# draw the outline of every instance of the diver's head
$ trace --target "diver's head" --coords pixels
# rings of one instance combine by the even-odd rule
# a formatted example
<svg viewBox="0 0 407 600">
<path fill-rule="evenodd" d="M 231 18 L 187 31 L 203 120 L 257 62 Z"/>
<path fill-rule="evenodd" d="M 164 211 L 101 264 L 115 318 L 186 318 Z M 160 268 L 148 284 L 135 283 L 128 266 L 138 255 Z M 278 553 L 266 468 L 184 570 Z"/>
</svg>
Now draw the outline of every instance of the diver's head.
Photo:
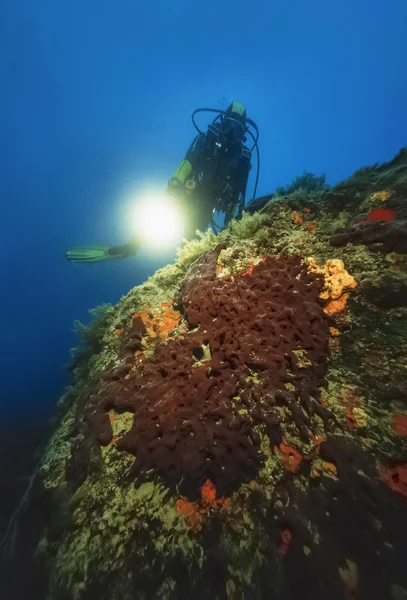
<svg viewBox="0 0 407 600">
<path fill-rule="evenodd" d="M 241 141 L 244 137 L 246 129 L 246 120 L 247 116 L 245 107 L 241 104 L 237 102 L 232 102 L 227 109 L 223 117 L 221 125 L 222 132 L 230 141 Z"/>
</svg>

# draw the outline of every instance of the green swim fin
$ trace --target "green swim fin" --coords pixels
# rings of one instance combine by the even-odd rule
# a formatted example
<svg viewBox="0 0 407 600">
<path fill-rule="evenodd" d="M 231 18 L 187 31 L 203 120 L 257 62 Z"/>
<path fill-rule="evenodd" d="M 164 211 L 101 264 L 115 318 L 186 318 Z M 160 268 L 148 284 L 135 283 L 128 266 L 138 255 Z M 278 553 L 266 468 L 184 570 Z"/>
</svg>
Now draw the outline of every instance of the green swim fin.
<svg viewBox="0 0 407 600">
<path fill-rule="evenodd" d="M 96 262 L 113 259 L 118 257 L 108 251 L 113 247 L 109 246 L 88 246 L 86 247 L 75 247 L 71 249 L 66 250 L 65 255 L 69 262 L 82 263 Z"/>
</svg>

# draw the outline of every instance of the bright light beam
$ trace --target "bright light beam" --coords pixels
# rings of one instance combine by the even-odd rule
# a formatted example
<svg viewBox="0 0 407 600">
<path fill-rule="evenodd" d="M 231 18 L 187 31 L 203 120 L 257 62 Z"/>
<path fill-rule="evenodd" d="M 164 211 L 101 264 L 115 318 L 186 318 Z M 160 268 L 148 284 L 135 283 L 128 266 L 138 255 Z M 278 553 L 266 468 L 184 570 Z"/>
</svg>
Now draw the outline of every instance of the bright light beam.
<svg viewBox="0 0 407 600">
<path fill-rule="evenodd" d="M 135 234 L 140 236 L 144 243 L 157 249 L 163 249 L 171 247 L 181 242 L 184 231 L 185 220 L 173 197 L 166 195 L 153 194 L 148 196 L 144 196 L 130 211 L 131 229 Z"/>
</svg>

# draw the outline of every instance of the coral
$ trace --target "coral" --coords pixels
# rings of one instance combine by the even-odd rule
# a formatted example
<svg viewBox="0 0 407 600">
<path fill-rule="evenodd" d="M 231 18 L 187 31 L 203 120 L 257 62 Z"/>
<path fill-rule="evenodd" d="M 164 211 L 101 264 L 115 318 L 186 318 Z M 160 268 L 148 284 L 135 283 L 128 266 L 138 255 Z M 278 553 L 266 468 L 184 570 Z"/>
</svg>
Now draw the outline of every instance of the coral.
<svg viewBox="0 0 407 600">
<path fill-rule="evenodd" d="M 388 221 L 386 222 L 393 221 L 395 218 L 395 211 L 392 209 L 380 208 L 376 208 L 369 213 L 366 220 L 369 221 Z"/>
<path fill-rule="evenodd" d="M 91 347 L 83 340 L 80 348 L 75 351 L 74 362 L 71 368 L 73 371 L 79 364 L 78 378 L 84 379 L 89 376 L 93 378 L 97 377 L 99 372 L 104 369 L 109 362 L 116 360 L 120 344 L 119 336 L 112 334 L 113 330 L 126 330 L 133 313 L 143 313 L 147 310 L 158 315 L 162 313 L 162 305 L 171 300 L 190 265 L 204 252 L 214 247 L 219 241 L 210 229 L 206 234 L 198 233 L 197 238 L 186 243 L 177 250 L 177 262 L 173 265 L 168 265 L 160 269 L 144 283 L 132 289 L 116 306 L 97 309 L 96 314 L 92 310 L 93 320 L 97 320 L 100 336 L 95 344 Z M 106 312 L 104 320 L 102 312 Z"/>
<path fill-rule="evenodd" d="M 385 484 L 389 486 L 391 490 L 402 495 L 407 499 L 407 464 L 402 465 L 398 465 L 394 467 L 383 468 L 379 473 L 379 477 Z"/>
<path fill-rule="evenodd" d="M 300 213 L 296 212 L 295 211 L 292 215 L 293 221 L 295 225 L 301 225 L 304 223 L 304 219 Z"/>
<path fill-rule="evenodd" d="M 176 503 L 176 509 L 184 518 L 188 529 L 198 534 L 202 529 L 205 518 L 210 510 L 214 510 L 227 509 L 229 504 L 225 497 L 216 497 L 216 489 L 212 482 L 208 479 L 201 488 L 201 501 L 191 502 L 185 497 L 179 498 Z"/>
<path fill-rule="evenodd" d="M 393 190 L 388 190 L 384 189 L 376 192 L 367 194 L 364 200 L 360 203 L 359 210 L 360 211 L 356 218 L 356 222 L 360 222 L 367 221 L 367 217 L 373 213 L 372 217 L 368 220 L 374 220 L 375 217 L 380 217 L 381 212 L 375 213 L 374 211 L 378 209 L 382 210 L 385 209 L 385 213 L 383 213 L 385 217 L 391 216 L 391 212 L 386 214 L 388 210 L 395 212 L 394 208 L 389 208 L 389 204 L 388 200 L 393 196 Z M 360 218 L 361 215 L 364 218 Z"/>
<path fill-rule="evenodd" d="M 407 378 L 407 272 L 405 247 L 407 150 L 388 163 L 363 170 L 331 190 L 284 190 L 283 198 L 272 194 L 258 201 L 259 212 L 234 221 L 216 237 L 211 231 L 183 244 L 175 264 L 164 267 L 99 317 L 89 331 L 79 325 L 83 341 L 74 361 L 72 385 L 59 403 L 63 418 L 55 424 L 54 433 L 9 528 L 3 546 L 14 547 L 18 575 L 23 571 L 29 591 L 9 597 L 32 597 L 29 580 L 34 561 L 44 569 L 39 598 L 83 600 L 129 598 L 172 600 L 176 598 L 286 598 L 357 597 L 363 599 L 401 597 L 407 587 L 404 551 L 406 526 L 407 469 L 405 453 Z M 313 257 L 314 271 L 308 272 L 306 257 Z M 370 220 L 380 216 L 391 217 L 394 210 L 395 220 Z M 340 244 L 330 244 L 339 228 Z M 304 220 L 300 225 L 292 221 L 296 213 Z"/>
<path fill-rule="evenodd" d="M 254 266 L 254 262 L 251 262 L 249 266 L 248 270 L 242 273 L 241 274 L 242 277 L 245 276 L 249 275 L 250 276 L 252 275 L 253 269 L 255 265 Z"/>
<path fill-rule="evenodd" d="M 377 200 L 381 202 L 388 200 L 392 193 L 387 190 L 382 190 L 380 191 L 375 192 L 369 197 L 373 200 Z"/>
<path fill-rule="evenodd" d="M 357 224 L 375 221 L 379 221 L 390 222 L 396 219 L 396 214 L 394 209 L 381 207 L 376 207 L 368 213 L 366 218 L 358 219 Z M 369 196 L 365 202 L 375 202 L 374 196 Z"/>
<path fill-rule="evenodd" d="M 329 332 L 318 298 L 323 284 L 319 274 L 310 273 L 298 257 L 268 259 L 254 267 L 251 276 L 235 279 L 214 280 L 209 274 L 207 258 L 202 262 L 203 278 L 197 264 L 193 272 L 201 285 L 190 287 L 188 276 L 179 296 L 190 328 L 197 328 L 183 338 L 157 345 L 153 354 L 134 369 L 131 353 L 138 349 L 142 330 L 142 319 L 123 336 L 121 362 L 106 369 L 91 395 L 86 412 L 101 444 L 108 444 L 113 436 L 107 412 L 111 409 L 135 411 L 133 428 L 117 441 L 117 447 L 137 455 L 131 472 L 137 478 L 153 469 L 169 487 L 180 484 L 190 494 L 208 478 L 226 491 L 241 481 L 253 477 L 262 460 L 257 433 L 253 428 L 257 424 L 264 426 L 273 445 L 281 442 L 276 403 L 287 405 L 302 438 L 309 438 L 310 417 L 315 411 L 327 424 L 330 414 L 319 402 L 318 384 L 324 375 Z M 202 345 L 209 346 L 211 359 L 200 365 L 194 364 L 202 358 Z M 294 352 L 306 349 L 300 365 Z M 257 372 L 257 382 L 254 386 L 248 376 L 253 372 Z M 293 391 L 288 391 L 285 384 L 292 380 Z M 213 259 L 211 268 L 217 268 Z"/>
<path fill-rule="evenodd" d="M 299 469 L 302 459 L 302 455 L 293 448 L 288 446 L 282 441 L 279 447 L 282 454 L 282 460 L 285 470 L 294 473 Z"/>
<path fill-rule="evenodd" d="M 167 340 L 170 335 L 178 324 L 181 318 L 181 315 L 178 311 L 174 310 L 171 302 L 167 301 L 162 303 L 159 307 L 155 309 L 151 306 L 147 305 L 143 313 L 135 313 L 132 318 L 140 317 L 146 330 L 145 335 L 163 340 Z"/>
<path fill-rule="evenodd" d="M 349 294 L 343 294 L 339 299 L 330 301 L 324 308 L 324 312 L 329 315 L 332 315 L 336 313 L 341 312 L 345 309 Z"/>
<path fill-rule="evenodd" d="M 337 299 L 341 297 L 345 289 L 355 288 L 358 284 L 353 277 L 345 270 L 343 261 L 336 259 L 328 260 L 322 267 L 318 267 L 315 261 L 311 259 L 308 264 L 311 272 L 320 273 L 324 275 L 324 288 L 320 296 L 321 298 L 328 299 Z"/>
<path fill-rule="evenodd" d="M 323 309 L 328 314 L 333 314 L 342 311 L 345 307 L 349 295 L 343 291 L 357 287 L 357 281 L 345 270 L 343 261 L 336 259 L 329 260 L 320 268 L 313 258 L 308 260 L 308 268 L 310 272 L 324 274 L 324 289 L 319 296 L 325 300 L 330 300 Z"/>
<path fill-rule="evenodd" d="M 201 489 L 201 505 L 205 508 L 213 510 L 224 509 L 228 507 L 228 501 L 223 497 L 217 497 L 216 493 L 216 489 L 213 483 L 208 479 L 204 484 Z"/>
<path fill-rule="evenodd" d="M 200 511 L 199 504 L 195 502 L 189 502 L 186 497 L 182 497 L 177 500 L 176 504 L 176 508 L 178 512 L 182 515 L 189 530 L 191 530 L 197 533 L 201 531 L 204 519 L 204 515 Z"/>
</svg>

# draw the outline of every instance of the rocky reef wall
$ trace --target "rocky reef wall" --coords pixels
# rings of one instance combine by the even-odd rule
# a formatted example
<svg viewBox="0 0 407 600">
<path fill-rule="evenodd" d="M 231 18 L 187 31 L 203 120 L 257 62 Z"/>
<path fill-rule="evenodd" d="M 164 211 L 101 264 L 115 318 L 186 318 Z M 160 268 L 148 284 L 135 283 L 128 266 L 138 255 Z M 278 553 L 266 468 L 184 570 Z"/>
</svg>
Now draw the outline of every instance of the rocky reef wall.
<svg viewBox="0 0 407 600">
<path fill-rule="evenodd" d="M 74 382 L 60 400 L 61 417 L 2 545 L 12 566 L 21 565 L 30 584 L 30 597 L 57 600 L 124 600 L 128 598 L 209 599 L 406 599 L 405 536 L 407 525 L 407 150 L 402 150 L 391 162 L 358 171 L 350 179 L 331 189 L 297 190 L 287 195 L 260 199 L 253 214 L 246 214 L 218 236 L 208 233 L 180 248 L 177 262 L 162 269 L 115 305 L 97 313 L 74 360 Z"/>
</svg>

